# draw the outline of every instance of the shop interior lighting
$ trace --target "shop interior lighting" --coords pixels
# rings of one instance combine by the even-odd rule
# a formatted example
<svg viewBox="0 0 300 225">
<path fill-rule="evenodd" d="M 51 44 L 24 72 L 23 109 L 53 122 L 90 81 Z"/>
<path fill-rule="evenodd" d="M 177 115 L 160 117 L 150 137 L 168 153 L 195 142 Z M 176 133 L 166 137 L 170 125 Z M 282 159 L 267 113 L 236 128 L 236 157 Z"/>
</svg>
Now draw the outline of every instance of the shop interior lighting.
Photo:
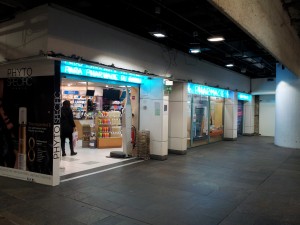
<svg viewBox="0 0 300 225">
<path fill-rule="evenodd" d="M 213 36 L 206 39 L 211 42 L 218 42 L 226 40 L 223 38 L 225 37 L 220 36 Z"/>
</svg>

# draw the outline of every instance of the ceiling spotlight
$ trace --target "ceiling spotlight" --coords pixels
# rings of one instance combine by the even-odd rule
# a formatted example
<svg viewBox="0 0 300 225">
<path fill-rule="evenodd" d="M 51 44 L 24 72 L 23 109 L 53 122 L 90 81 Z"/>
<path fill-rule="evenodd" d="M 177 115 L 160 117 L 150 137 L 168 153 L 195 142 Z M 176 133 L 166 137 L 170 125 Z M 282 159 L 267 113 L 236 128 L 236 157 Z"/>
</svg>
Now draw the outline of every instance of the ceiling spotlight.
<svg viewBox="0 0 300 225">
<path fill-rule="evenodd" d="M 195 48 L 190 48 L 189 51 L 189 53 L 196 54 L 201 53 L 201 51 L 200 47 L 193 47 Z"/>
<path fill-rule="evenodd" d="M 155 6 L 155 12 L 156 14 L 160 14 L 161 13 L 161 9 L 158 5 L 156 8 Z"/>
<path fill-rule="evenodd" d="M 213 36 L 206 39 L 211 42 L 218 42 L 226 40 L 223 38 L 225 37 L 220 36 Z"/>
<path fill-rule="evenodd" d="M 227 65 L 226 63 L 226 67 L 233 67 L 235 65 L 232 63 L 228 63 Z"/>
<path fill-rule="evenodd" d="M 164 38 L 168 36 L 163 32 L 149 32 L 151 35 L 157 38 Z"/>
<path fill-rule="evenodd" d="M 246 68 L 242 68 L 241 71 L 241 73 L 245 73 L 246 72 Z"/>
</svg>

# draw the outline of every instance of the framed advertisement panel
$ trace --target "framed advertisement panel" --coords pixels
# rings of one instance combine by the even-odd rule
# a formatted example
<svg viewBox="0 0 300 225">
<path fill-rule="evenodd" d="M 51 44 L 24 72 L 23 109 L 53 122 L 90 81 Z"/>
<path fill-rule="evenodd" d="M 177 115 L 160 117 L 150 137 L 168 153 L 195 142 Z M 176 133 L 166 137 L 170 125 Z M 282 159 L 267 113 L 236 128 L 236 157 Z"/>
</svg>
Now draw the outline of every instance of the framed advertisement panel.
<svg viewBox="0 0 300 225">
<path fill-rule="evenodd" d="M 39 60 L 30 60 L 18 63 L 10 63 L 0 67 L 0 175 L 49 185 L 59 185 L 60 138 L 60 86 L 59 75 L 55 77 L 55 63 L 51 60 L 41 59 Z"/>
</svg>

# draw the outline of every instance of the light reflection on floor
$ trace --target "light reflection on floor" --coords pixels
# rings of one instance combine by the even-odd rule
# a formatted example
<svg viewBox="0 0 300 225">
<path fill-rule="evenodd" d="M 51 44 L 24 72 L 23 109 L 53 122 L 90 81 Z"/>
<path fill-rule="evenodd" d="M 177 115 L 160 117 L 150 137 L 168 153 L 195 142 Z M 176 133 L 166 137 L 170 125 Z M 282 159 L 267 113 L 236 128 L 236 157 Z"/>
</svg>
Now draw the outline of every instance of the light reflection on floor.
<svg viewBox="0 0 300 225">
<path fill-rule="evenodd" d="M 70 144 L 66 143 L 66 152 L 67 156 L 61 158 L 60 165 L 60 176 L 61 176 L 74 173 L 79 172 L 86 170 L 92 169 L 97 167 L 109 165 L 120 162 L 125 160 L 129 160 L 130 158 L 126 159 L 114 158 L 107 157 L 109 156 L 111 151 L 122 151 L 122 148 L 99 149 L 97 148 L 83 148 L 81 147 L 82 145 L 80 140 L 79 140 L 76 149 L 75 147 L 75 151 L 78 154 L 74 156 L 70 156 L 70 152 L 69 145 Z"/>
</svg>

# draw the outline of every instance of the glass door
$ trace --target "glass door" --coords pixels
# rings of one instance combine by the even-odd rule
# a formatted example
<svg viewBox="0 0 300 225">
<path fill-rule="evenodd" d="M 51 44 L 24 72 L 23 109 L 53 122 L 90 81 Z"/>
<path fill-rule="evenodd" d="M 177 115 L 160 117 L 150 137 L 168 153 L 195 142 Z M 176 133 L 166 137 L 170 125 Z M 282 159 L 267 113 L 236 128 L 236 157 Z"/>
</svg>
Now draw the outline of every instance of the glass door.
<svg viewBox="0 0 300 225">
<path fill-rule="evenodd" d="M 237 135 L 240 136 L 243 134 L 243 113 L 244 105 L 244 101 L 239 100 L 238 103 L 238 108 L 237 123 Z"/>
<path fill-rule="evenodd" d="M 223 135 L 224 131 L 223 124 L 223 114 L 224 102 L 224 98 L 216 97 L 210 97 L 210 130 L 209 134 L 210 134 L 209 142 L 214 142 L 223 140 Z"/>
<path fill-rule="evenodd" d="M 189 146 L 193 147 L 201 145 L 209 143 L 208 142 L 208 118 L 209 100 L 207 96 L 195 95 L 193 95 L 191 101 L 191 126 L 190 133 L 191 145 Z"/>
</svg>

